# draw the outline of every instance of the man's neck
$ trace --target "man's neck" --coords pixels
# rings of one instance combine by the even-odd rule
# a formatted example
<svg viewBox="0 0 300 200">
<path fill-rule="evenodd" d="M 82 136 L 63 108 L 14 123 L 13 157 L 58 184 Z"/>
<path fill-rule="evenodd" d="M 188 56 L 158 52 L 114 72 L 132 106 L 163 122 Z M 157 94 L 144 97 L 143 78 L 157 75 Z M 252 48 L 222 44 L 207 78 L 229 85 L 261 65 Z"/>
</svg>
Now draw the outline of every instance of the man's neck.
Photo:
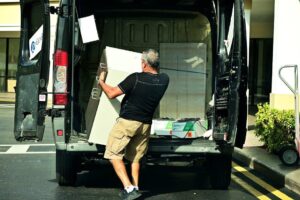
<svg viewBox="0 0 300 200">
<path fill-rule="evenodd" d="M 148 67 L 144 69 L 143 72 L 148 73 L 154 74 L 158 74 L 157 70 L 153 69 L 152 69 L 149 67 Z"/>
</svg>

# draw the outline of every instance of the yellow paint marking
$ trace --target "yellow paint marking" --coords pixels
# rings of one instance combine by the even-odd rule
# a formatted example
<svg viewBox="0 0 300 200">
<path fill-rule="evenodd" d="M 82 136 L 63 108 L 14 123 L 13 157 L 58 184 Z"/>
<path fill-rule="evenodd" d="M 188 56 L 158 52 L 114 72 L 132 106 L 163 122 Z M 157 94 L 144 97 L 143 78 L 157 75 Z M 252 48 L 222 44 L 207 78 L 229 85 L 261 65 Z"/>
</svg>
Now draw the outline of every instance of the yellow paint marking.
<svg viewBox="0 0 300 200">
<path fill-rule="evenodd" d="M 260 192 L 250 185 L 248 184 L 244 181 L 233 174 L 232 173 L 231 177 L 233 181 L 234 181 L 241 186 L 250 193 L 257 198 L 261 200 L 271 200 L 270 198 Z"/>
<path fill-rule="evenodd" d="M 232 165 L 235 170 L 241 173 L 256 183 L 261 186 L 268 191 L 274 195 L 281 199 L 290 200 L 292 200 L 292 198 L 291 198 L 277 189 L 272 186 L 266 182 L 259 178 L 254 175 L 248 171 L 244 168 L 238 165 L 234 162 L 232 162 Z"/>
</svg>

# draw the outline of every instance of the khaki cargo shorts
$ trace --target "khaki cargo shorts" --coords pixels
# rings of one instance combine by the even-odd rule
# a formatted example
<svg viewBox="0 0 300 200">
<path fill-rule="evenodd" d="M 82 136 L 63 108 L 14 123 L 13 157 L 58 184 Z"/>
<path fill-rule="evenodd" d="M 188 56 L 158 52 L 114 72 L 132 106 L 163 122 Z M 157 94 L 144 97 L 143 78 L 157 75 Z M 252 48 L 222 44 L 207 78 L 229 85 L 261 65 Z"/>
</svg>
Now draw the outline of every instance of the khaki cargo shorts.
<svg viewBox="0 0 300 200">
<path fill-rule="evenodd" d="M 145 154 L 147 152 L 150 133 L 151 124 L 147 124 L 140 122 L 132 120 L 128 120 L 123 118 L 118 118 L 117 122 L 112 129 L 110 133 L 106 147 L 106 152 L 105 150 L 104 158 L 111 160 L 118 159 L 122 160 L 124 156 L 128 160 L 132 162 L 138 162 Z"/>
</svg>

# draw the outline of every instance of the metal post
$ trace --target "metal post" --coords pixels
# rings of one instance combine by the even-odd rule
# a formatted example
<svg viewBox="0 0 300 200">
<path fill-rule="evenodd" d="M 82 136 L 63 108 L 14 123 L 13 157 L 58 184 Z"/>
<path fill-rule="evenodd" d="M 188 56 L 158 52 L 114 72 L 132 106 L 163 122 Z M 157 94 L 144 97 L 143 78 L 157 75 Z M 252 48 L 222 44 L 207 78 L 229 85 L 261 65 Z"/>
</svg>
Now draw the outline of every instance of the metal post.
<svg viewBox="0 0 300 200">
<path fill-rule="evenodd" d="M 296 130 L 295 131 L 296 135 L 295 138 L 297 151 L 300 152 L 299 139 L 299 99 L 298 82 L 298 69 L 297 64 L 294 69 L 295 71 L 295 122 L 296 120 L 295 128 Z"/>
<path fill-rule="evenodd" d="M 72 70 L 71 74 L 71 134 L 72 134 L 74 130 L 73 131 L 74 115 L 74 70 L 75 68 L 74 63 L 75 43 L 75 9 L 75 0 L 73 0 L 72 3 L 72 46 L 71 69 Z"/>
</svg>

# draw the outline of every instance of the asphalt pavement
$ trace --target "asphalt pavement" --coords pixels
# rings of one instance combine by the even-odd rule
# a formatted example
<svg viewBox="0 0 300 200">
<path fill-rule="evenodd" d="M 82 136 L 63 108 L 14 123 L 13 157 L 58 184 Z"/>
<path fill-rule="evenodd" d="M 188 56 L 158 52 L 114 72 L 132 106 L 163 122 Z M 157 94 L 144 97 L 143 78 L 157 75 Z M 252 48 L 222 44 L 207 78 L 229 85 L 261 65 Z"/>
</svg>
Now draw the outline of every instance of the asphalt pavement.
<svg viewBox="0 0 300 200">
<path fill-rule="evenodd" d="M 258 172 L 262 174 L 272 181 L 276 185 L 279 187 L 285 187 L 298 194 L 300 194 L 300 162 L 297 166 L 291 167 L 285 166 L 280 160 L 278 156 L 268 152 L 266 150 L 263 146 L 263 144 L 254 134 L 255 113 L 255 109 L 249 112 L 248 119 L 248 130 L 246 139 L 245 144 L 243 149 L 236 148 L 233 157 L 235 161 L 241 163 L 245 166 Z M 13 101 L 14 95 L 9 96 L 11 97 L 2 98 L 0 94 L 0 107 L 14 107 Z M 45 143 L 49 141 L 51 136 L 49 136 Z M 8 144 L 12 141 L 7 141 Z"/>
</svg>

